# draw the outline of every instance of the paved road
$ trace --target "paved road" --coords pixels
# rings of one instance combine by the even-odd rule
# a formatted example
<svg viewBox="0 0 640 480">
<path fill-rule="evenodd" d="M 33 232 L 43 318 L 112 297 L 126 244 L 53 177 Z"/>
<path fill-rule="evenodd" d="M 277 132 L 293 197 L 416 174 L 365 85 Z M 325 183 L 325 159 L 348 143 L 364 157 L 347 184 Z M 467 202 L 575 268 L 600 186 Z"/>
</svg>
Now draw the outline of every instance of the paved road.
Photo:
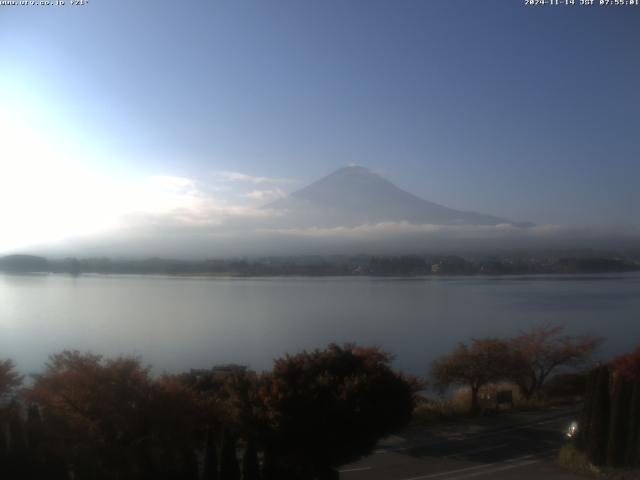
<svg viewBox="0 0 640 480">
<path fill-rule="evenodd" d="M 381 443 L 378 450 L 371 455 L 356 463 L 342 467 L 339 472 L 341 480 L 453 480 L 473 479 L 486 480 L 490 479 L 503 480 L 584 480 L 584 477 L 565 472 L 554 464 L 558 450 L 564 440 L 562 431 L 577 414 L 577 407 L 563 407 L 542 412 L 511 414 L 505 414 L 491 418 L 480 419 L 473 422 L 410 429 Z"/>
</svg>

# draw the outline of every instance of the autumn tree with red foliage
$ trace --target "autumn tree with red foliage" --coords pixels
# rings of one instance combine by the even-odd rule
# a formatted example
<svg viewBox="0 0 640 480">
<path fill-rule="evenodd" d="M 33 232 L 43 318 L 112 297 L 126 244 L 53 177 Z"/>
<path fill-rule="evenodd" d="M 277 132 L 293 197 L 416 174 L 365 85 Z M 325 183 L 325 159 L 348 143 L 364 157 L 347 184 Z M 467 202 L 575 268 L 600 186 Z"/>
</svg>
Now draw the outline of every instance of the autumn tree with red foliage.
<svg viewBox="0 0 640 480">
<path fill-rule="evenodd" d="M 587 363 L 601 344 L 603 340 L 599 337 L 588 335 L 575 336 L 563 335 L 564 327 L 545 325 L 530 329 L 510 340 L 511 348 L 519 357 L 514 366 L 511 378 L 518 386 L 523 396 L 529 398 L 537 394 L 551 374 L 559 369 L 566 367 L 577 368 Z"/>
<path fill-rule="evenodd" d="M 616 372 L 631 381 L 635 381 L 640 380 L 640 346 L 633 351 L 625 355 L 619 356 L 614 363 Z"/>
<path fill-rule="evenodd" d="M 28 421 L 13 416 L 12 436 L 27 440 L 20 452 L 12 452 L 13 469 L 8 473 L 0 469 L 3 478 L 67 478 L 104 480 L 121 479 L 197 480 L 201 475 L 208 479 L 315 479 L 337 474 L 332 468 L 371 452 L 378 440 L 406 425 L 412 414 L 416 383 L 391 369 L 391 356 L 375 348 L 332 345 L 327 349 L 277 359 L 272 373 L 259 375 L 243 367 L 232 365 L 154 378 L 138 359 L 125 357 L 111 359 L 88 353 L 65 351 L 51 357 L 43 373 L 35 376 L 33 384 L 21 398 L 28 411 Z M 6 370 L 5 393 L 15 388 L 19 379 L 10 363 L 2 363 Z M 238 450 L 244 450 L 242 462 L 238 462 Z"/>
<path fill-rule="evenodd" d="M 471 394 L 471 401 L 470 410 L 473 415 L 479 411 L 478 395 L 481 388 L 493 382 L 504 380 L 510 377 L 515 369 L 521 368 L 518 357 L 510 347 L 509 343 L 501 339 L 493 338 L 473 339 L 469 345 L 462 343 L 450 354 L 441 357 L 432 363 L 431 374 L 436 381 L 436 385 L 442 389 L 455 385 L 459 385 L 469 387 Z"/>
<path fill-rule="evenodd" d="M 9 359 L 0 361 L 0 407 L 14 395 L 16 390 L 22 383 L 23 377 L 16 372 L 14 363 Z"/>
<path fill-rule="evenodd" d="M 39 406 L 48 431 L 50 445 L 64 444 L 65 462 L 72 467 L 76 477 L 105 478 L 131 475 L 135 472 L 185 472 L 190 462 L 195 466 L 195 459 L 189 450 L 195 416 L 191 391 L 180 382 L 166 376 L 155 382 L 150 376 L 148 368 L 142 366 L 137 358 L 104 359 L 100 356 L 76 351 L 66 351 L 51 357 L 45 372 L 36 376 L 34 384 L 27 394 L 27 400 Z"/>
</svg>

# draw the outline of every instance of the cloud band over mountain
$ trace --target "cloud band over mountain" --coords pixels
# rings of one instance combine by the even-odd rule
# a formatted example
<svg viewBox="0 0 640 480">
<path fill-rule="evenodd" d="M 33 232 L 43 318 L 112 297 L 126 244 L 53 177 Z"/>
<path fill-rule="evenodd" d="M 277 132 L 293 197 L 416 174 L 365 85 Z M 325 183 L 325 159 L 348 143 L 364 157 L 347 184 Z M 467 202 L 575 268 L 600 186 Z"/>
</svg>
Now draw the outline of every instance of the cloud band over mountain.
<svg viewBox="0 0 640 480">
<path fill-rule="evenodd" d="M 119 217 L 118 228 L 31 247 L 33 252 L 57 255 L 138 257 L 143 256 L 162 256 L 196 258 L 248 255 L 331 254 L 349 253 L 410 253 L 435 251 L 488 251 L 504 249 L 534 249 L 539 248 L 625 246 L 634 244 L 640 237 L 638 228 L 596 229 L 530 224 L 477 213 L 457 211 L 416 197 L 398 188 L 377 174 L 361 167 L 346 167 L 309 186 L 261 207 L 255 204 L 231 204 L 219 201 L 202 186 L 188 178 L 160 176 L 153 177 L 149 182 L 160 189 L 161 194 L 153 190 L 164 203 L 152 209 L 125 212 Z M 285 194 L 279 189 L 267 189 L 268 194 L 245 195 L 259 203 L 269 198 L 274 190 L 280 198 Z"/>
</svg>

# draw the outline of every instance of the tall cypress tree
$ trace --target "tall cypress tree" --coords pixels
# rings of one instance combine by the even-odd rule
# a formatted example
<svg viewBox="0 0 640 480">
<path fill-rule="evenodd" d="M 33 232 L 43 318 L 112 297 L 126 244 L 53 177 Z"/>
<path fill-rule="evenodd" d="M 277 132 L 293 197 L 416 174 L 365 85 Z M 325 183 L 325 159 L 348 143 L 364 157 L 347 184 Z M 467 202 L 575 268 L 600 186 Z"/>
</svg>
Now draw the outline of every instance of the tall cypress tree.
<svg viewBox="0 0 640 480">
<path fill-rule="evenodd" d="M 5 432 L 6 427 L 4 423 L 0 421 L 0 478 L 9 478 L 9 448 Z"/>
<path fill-rule="evenodd" d="M 50 472 L 46 460 L 46 441 L 44 437 L 44 430 L 39 408 L 35 405 L 30 405 L 27 410 L 26 435 L 26 441 L 28 446 L 31 474 L 33 478 L 48 478 L 55 477 L 54 472 Z"/>
<path fill-rule="evenodd" d="M 252 440 L 248 440 L 246 446 L 242 461 L 243 469 L 243 480 L 260 480 L 260 470 L 258 458 L 256 445 Z"/>
<path fill-rule="evenodd" d="M 609 366 L 601 366 L 599 370 L 594 391 L 591 420 L 589 428 L 589 435 L 587 447 L 587 453 L 590 461 L 595 465 L 605 465 L 606 459 L 610 406 L 609 379 Z"/>
<path fill-rule="evenodd" d="M 139 473 L 139 480 L 158 480 L 162 479 L 162 475 L 158 471 L 157 464 L 159 463 L 156 459 L 153 453 L 152 441 L 150 439 L 142 442 L 135 452 L 135 463 L 137 466 Z"/>
<path fill-rule="evenodd" d="M 42 422 L 39 408 L 35 405 L 29 405 L 27 412 L 27 442 L 29 447 L 32 451 L 38 447 L 41 441 L 43 433 L 42 430 Z"/>
<path fill-rule="evenodd" d="M 584 400 L 579 422 L 578 439 L 577 437 L 578 446 L 584 450 L 587 447 L 593 413 L 593 400 L 595 396 L 598 374 L 600 369 L 594 368 L 589 373 L 587 377 L 586 386 L 584 394 Z"/>
<path fill-rule="evenodd" d="M 220 467 L 220 480 L 240 480 L 240 470 L 236 450 L 236 439 L 227 432 L 223 436 Z"/>
<path fill-rule="evenodd" d="M 13 454 L 23 454 L 27 451 L 26 437 L 26 433 L 23 422 L 17 412 L 12 414 L 9 423 L 9 438 L 10 452 Z"/>
<path fill-rule="evenodd" d="M 627 438 L 624 465 L 632 467 L 640 465 L 640 380 L 636 380 L 633 384 L 633 390 L 631 396 L 629 413 Z"/>
<path fill-rule="evenodd" d="M 610 466 L 618 467 L 624 465 L 628 430 L 629 412 L 631 392 L 631 383 L 617 374 L 614 380 L 608 440 L 606 464 Z"/>
<path fill-rule="evenodd" d="M 180 468 L 181 472 L 180 476 L 181 480 L 199 480 L 198 463 L 197 456 L 195 450 L 191 446 L 187 445 L 182 450 L 180 453 Z"/>
<path fill-rule="evenodd" d="M 218 455 L 216 445 L 215 436 L 213 431 L 210 427 L 207 431 L 205 443 L 204 470 L 203 480 L 219 480 L 218 465 Z"/>
<path fill-rule="evenodd" d="M 70 477 L 69 472 L 69 468 L 64 459 L 57 455 L 52 454 L 48 453 L 44 461 L 44 470 L 46 471 L 46 475 L 38 478 L 45 478 L 48 480 L 68 480 Z"/>
<path fill-rule="evenodd" d="M 264 451 L 264 456 L 263 460 L 262 471 L 261 470 L 263 480 L 278 480 L 278 476 L 276 456 L 272 449 L 267 446 Z"/>
<path fill-rule="evenodd" d="M 26 434 L 25 427 L 18 413 L 16 412 L 11 412 L 11 417 L 9 421 L 9 452 L 8 464 L 10 473 L 9 478 L 28 478 L 31 474 L 31 464 L 28 458 L 28 450 L 26 442 Z"/>
</svg>

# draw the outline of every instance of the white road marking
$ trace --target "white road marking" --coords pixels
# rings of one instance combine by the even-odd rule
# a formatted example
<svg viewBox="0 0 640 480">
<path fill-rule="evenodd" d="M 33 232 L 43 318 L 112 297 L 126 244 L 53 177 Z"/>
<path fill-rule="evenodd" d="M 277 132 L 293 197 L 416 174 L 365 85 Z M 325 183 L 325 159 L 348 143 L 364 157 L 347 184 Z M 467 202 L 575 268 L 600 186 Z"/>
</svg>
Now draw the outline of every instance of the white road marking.
<svg viewBox="0 0 640 480">
<path fill-rule="evenodd" d="M 515 462 L 529 458 L 533 457 L 533 455 L 525 455 L 527 456 L 518 457 L 509 460 L 477 465 L 469 467 L 441 472 L 420 476 L 407 478 L 402 480 L 424 480 L 458 473 L 467 472 L 473 470 L 483 469 L 489 467 L 500 465 L 506 463 L 510 463 Z"/>
<path fill-rule="evenodd" d="M 532 464 L 538 463 L 542 460 L 531 460 L 529 461 L 521 462 L 503 467 L 489 470 L 485 470 L 466 475 L 456 477 L 452 477 L 447 480 L 458 480 L 475 477 L 482 475 L 487 475 L 516 468 L 520 468 Z"/>
<path fill-rule="evenodd" d="M 403 479 L 401 480 L 423 480 L 451 474 L 464 472 L 466 471 L 475 470 L 488 467 L 495 464 L 482 464 L 480 465 L 453 470 L 431 474 Z"/>
</svg>

